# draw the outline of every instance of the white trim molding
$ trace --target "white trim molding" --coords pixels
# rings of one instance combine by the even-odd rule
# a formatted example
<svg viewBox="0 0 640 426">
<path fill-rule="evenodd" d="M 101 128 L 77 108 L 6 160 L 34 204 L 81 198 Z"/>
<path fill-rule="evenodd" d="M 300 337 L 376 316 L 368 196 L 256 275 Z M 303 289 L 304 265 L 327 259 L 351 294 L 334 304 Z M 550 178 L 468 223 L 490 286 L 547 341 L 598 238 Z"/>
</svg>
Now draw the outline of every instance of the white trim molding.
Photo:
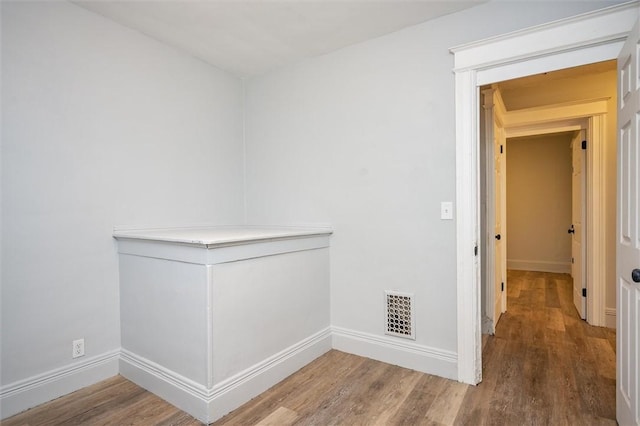
<svg viewBox="0 0 640 426">
<path fill-rule="evenodd" d="M 479 256 L 483 255 L 480 249 L 479 176 L 478 140 L 479 122 L 478 87 L 476 81 L 476 71 L 471 70 L 463 72 L 457 72 L 455 76 L 456 114 L 456 179 L 457 291 L 457 311 L 458 381 L 477 385 L 482 380 L 481 356 L 482 344 L 480 328 L 475 326 L 480 323 L 481 309 Z"/>
<path fill-rule="evenodd" d="M 122 348 L 75 364 L 8 385 L 0 389 L 1 418 L 6 418 L 30 408 L 119 374 L 155 394 L 206 424 L 213 422 L 276 384 L 330 350 L 334 349 L 451 379 L 457 379 L 457 356 L 455 352 L 426 346 L 388 336 L 375 335 L 338 327 L 328 327 L 229 378 L 217 383 L 206 385 L 196 382 L 154 362 Z"/>
<path fill-rule="evenodd" d="M 207 424 L 213 422 L 271 387 L 331 349 L 331 329 L 327 328 L 311 336 L 229 378 L 210 387 L 205 386 L 140 356 L 123 349 L 120 364 L 120 374 L 133 382 L 155 394 Z"/>
<path fill-rule="evenodd" d="M 478 88 L 483 85 L 524 76 L 587 64 L 616 58 L 629 32 L 638 18 L 638 1 L 633 1 L 563 20 L 452 48 L 454 58 L 456 113 L 456 176 L 457 276 L 458 380 L 466 383 L 475 384 L 480 382 L 482 376 L 480 298 L 480 275 L 478 258 L 474 254 L 474 248 L 479 244 L 479 186 L 478 143 L 479 115 Z"/>
<path fill-rule="evenodd" d="M 571 273 L 571 263 L 569 262 L 546 261 L 536 260 L 508 259 L 507 264 L 508 269 L 515 270 L 561 273 Z"/>
<path fill-rule="evenodd" d="M 509 111 L 505 111 L 505 126 L 509 138 L 521 136 L 540 134 L 539 132 L 547 129 L 551 132 L 568 131 L 576 129 L 575 126 L 579 129 L 583 127 L 584 118 L 596 115 L 602 115 L 608 112 L 608 99 L 602 99 L 584 100 L 572 102 Z"/>
<path fill-rule="evenodd" d="M 608 328 L 616 329 L 617 328 L 617 324 L 616 319 L 617 312 L 616 308 L 605 308 L 605 313 L 606 319 L 605 321 L 606 325 L 604 325 Z"/>
<path fill-rule="evenodd" d="M 587 148 L 586 163 L 587 170 L 586 219 L 586 240 L 587 248 L 586 262 L 587 314 L 586 320 L 590 324 L 596 326 L 606 326 L 605 310 L 606 300 L 606 285 L 607 279 L 606 260 L 607 256 L 606 243 L 606 164 L 605 146 L 606 134 L 606 115 L 594 115 L 588 119 L 587 141 L 592 144 L 592 149 Z"/>
<path fill-rule="evenodd" d="M 118 362 L 121 351 L 118 349 L 75 363 L 4 386 L 0 389 L 0 419 L 4 419 L 18 413 L 111 377 L 118 375 Z"/>
<path fill-rule="evenodd" d="M 339 327 L 332 327 L 333 349 L 369 358 L 422 372 L 456 380 L 457 376 L 457 357 L 455 352 L 425 346 L 399 338 L 371 334 Z"/>
</svg>

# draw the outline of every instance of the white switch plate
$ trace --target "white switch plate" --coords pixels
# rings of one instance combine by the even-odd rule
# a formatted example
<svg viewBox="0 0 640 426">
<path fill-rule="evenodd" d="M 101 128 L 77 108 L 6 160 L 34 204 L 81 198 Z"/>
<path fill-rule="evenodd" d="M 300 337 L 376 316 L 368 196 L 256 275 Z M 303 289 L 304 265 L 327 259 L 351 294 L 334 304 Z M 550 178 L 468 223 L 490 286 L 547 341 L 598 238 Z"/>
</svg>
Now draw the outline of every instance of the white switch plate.
<svg viewBox="0 0 640 426">
<path fill-rule="evenodd" d="M 452 220 L 453 218 L 453 206 L 452 202 L 441 202 L 441 219 L 446 220 Z"/>
</svg>

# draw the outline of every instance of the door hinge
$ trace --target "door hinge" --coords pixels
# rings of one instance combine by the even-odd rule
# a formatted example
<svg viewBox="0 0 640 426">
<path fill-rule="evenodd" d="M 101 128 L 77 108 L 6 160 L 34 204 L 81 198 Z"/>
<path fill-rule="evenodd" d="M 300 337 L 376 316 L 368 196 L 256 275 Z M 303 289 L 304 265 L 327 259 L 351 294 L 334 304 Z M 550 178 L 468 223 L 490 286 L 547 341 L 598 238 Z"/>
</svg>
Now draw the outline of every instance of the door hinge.
<svg viewBox="0 0 640 426">
<path fill-rule="evenodd" d="M 478 254 L 478 245 L 475 245 L 474 250 L 474 256 L 477 256 Z"/>
<path fill-rule="evenodd" d="M 588 149 L 587 148 L 587 141 L 585 140 L 583 140 L 581 144 L 581 148 L 584 150 Z"/>
<path fill-rule="evenodd" d="M 502 155 L 503 151 L 503 145 L 500 145 L 500 152 Z"/>
<path fill-rule="evenodd" d="M 582 296 L 585 297 L 587 296 L 587 290 L 588 289 L 584 288 L 582 290 Z"/>
<path fill-rule="evenodd" d="M 501 291 L 504 292 L 504 282 L 501 282 Z"/>
<path fill-rule="evenodd" d="M 574 259 L 572 256 L 571 263 L 574 264 L 574 262 L 575 264 Z"/>
</svg>

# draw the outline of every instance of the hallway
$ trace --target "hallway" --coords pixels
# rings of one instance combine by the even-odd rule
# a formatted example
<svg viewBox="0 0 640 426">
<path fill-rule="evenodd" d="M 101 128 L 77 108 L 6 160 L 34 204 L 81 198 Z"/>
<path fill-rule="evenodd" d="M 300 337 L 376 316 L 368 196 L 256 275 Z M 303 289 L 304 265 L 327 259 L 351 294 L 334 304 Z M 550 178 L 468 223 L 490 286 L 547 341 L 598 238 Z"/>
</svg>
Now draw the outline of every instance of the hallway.
<svg viewBox="0 0 640 426">
<path fill-rule="evenodd" d="M 501 317 L 494 336 L 489 336 L 483 351 L 483 383 L 468 390 L 455 423 L 462 424 L 551 424 L 555 425 L 592 424 L 615 424 L 615 351 L 616 339 L 614 330 L 590 326 L 579 318 L 572 302 L 572 281 L 568 274 L 519 271 L 508 271 L 508 311 Z"/>
</svg>

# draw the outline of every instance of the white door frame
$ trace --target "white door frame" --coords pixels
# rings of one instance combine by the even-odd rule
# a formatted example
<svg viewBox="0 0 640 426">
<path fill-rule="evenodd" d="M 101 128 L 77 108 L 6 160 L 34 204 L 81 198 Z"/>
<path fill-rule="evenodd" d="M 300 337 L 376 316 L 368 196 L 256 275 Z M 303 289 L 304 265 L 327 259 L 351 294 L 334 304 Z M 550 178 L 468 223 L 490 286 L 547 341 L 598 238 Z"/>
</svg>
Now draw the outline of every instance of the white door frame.
<svg viewBox="0 0 640 426">
<path fill-rule="evenodd" d="M 605 304 L 606 294 L 606 258 L 605 253 L 606 223 L 604 199 L 606 190 L 604 165 L 606 148 L 605 143 L 606 114 L 608 113 L 608 99 L 594 99 L 520 110 L 504 112 L 504 127 L 508 138 L 581 130 L 585 130 L 588 143 L 586 159 L 586 185 L 587 189 L 586 198 L 583 202 L 587 215 L 584 244 L 588 247 L 587 256 L 583 260 L 586 272 L 588 301 L 587 306 L 587 323 L 597 326 L 606 326 Z"/>
<path fill-rule="evenodd" d="M 481 347 L 480 265 L 476 254 L 480 245 L 479 188 L 479 87 L 490 83 L 617 58 L 625 39 L 638 18 L 638 2 L 634 1 L 497 37 L 452 48 L 454 58 L 456 113 L 456 195 L 457 265 L 457 337 L 458 381 L 477 385 L 482 380 Z"/>
<path fill-rule="evenodd" d="M 604 197 L 606 190 L 604 176 L 605 137 L 604 133 L 608 106 L 607 99 L 593 99 L 519 110 L 507 111 L 503 105 L 499 106 L 500 122 L 509 138 L 582 130 L 587 136 L 589 146 L 586 159 L 587 183 L 588 190 L 584 203 L 588 216 L 586 223 L 584 243 L 590 249 L 583 261 L 586 267 L 588 302 L 586 321 L 591 325 L 606 326 L 605 304 L 606 292 L 605 245 L 606 229 L 604 205 L 601 201 Z M 486 243 L 483 247 L 488 265 L 492 264 L 493 254 L 492 249 L 493 239 L 485 234 Z M 487 222 L 492 223 L 491 219 L 494 214 L 492 202 L 487 202 Z M 485 284 L 487 294 L 485 304 L 494 297 L 493 286 Z M 493 268 L 486 268 L 485 283 L 490 283 L 493 278 Z M 492 170 L 492 156 L 487 156 L 486 170 Z M 496 97 L 500 99 L 499 89 L 488 89 L 485 94 L 498 92 Z M 487 333 L 486 325 L 483 323 L 483 333 Z M 486 305 L 484 310 L 488 310 L 490 306 Z M 489 200 L 491 194 L 486 194 Z"/>
</svg>

